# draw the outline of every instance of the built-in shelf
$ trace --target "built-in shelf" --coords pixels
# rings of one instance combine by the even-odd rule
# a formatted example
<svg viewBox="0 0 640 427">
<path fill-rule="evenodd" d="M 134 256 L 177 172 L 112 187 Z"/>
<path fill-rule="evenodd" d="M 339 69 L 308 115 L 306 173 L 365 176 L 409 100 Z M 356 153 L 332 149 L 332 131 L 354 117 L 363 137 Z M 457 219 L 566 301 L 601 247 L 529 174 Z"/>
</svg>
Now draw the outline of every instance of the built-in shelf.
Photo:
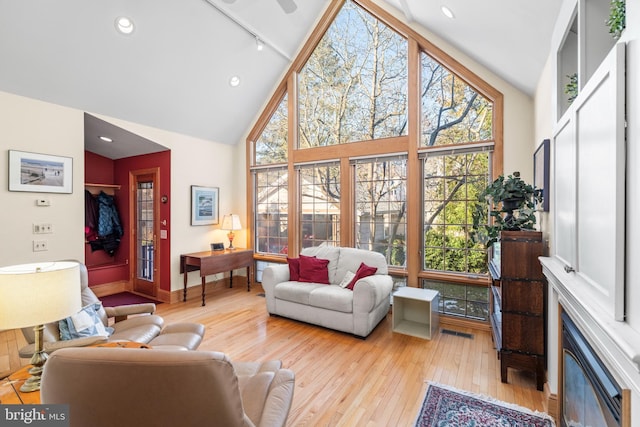
<svg viewBox="0 0 640 427">
<path fill-rule="evenodd" d="M 556 95 L 557 99 L 556 112 L 556 122 L 567 112 L 571 104 L 569 100 L 570 94 L 566 93 L 572 75 L 577 77 L 577 93 L 581 92 L 617 41 L 609 33 L 609 29 L 606 23 L 610 9 L 610 3 L 599 0 L 575 0 L 571 2 L 565 2 L 562 9 L 558 20 L 559 24 L 555 33 L 552 43 L 557 48 L 556 77 Z"/>
<path fill-rule="evenodd" d="M 98 194 L 102 191 L 107 194 L 114 195 L 116 190 L 120 190 L 121 186 L 117 184 L 109 184 L 89 183 L 85 183 L 85 189 L 89 191 L 92 194 Z"/>
</svg>

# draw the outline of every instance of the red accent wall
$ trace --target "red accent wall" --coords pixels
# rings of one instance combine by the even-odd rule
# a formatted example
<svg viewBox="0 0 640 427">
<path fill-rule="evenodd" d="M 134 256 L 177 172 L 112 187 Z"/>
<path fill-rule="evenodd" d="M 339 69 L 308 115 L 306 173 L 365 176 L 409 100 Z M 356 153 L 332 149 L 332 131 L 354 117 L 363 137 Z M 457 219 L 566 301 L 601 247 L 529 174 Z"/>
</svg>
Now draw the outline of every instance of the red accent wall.
<svg viewBox="0 0 640 427">
<path fill-rule="evenodd" d="M 115 256 L 111 256 L 102 250 L 93 251 L 89 243 L 85 243 L 85 263 L 88 268 L 90 286 L 124 280 L 128 280 L 129 274 L 129 268 L 126 262 L 128 255 L 128 248 L 123 252 L 124 248 L 120 247 L 116 252 Z M 85 150 L 85 182 L 93 184 L 120 184 L 115 181 L 114 175 L 115 165 L 113 160 Z M 116 190 L 115 193 L 116 199 L 121 191 Z"/>
<path fill-rule="evenodd" d="M 160 221 L 166 220 L 166 226 L 161 224 L 161 229 L 167 230 L 167 239 L 158 238 L 160 253 L 159 269 L 160 277 L 160 289 L 171 291 L 170 252 L 170 205 L 171 201 L 170 186 L 171 161 L 170 150 L 162 152 L 114 160 L 89 152 L 85 152 L 85 182 L 97 184 L 114 184 L 122 186 L 120 190 L 116 190 L 114 195 L 124 233 L 121 239 L 120 245 L 112 258 L 104 251 L 100 250 L 93 252 L 89 244 L 85 244 L 85 262 L 89 271 L 89 282 L 90 286 L 124 280 L 129 280 L 130 270 L 130 232 L 131 228 L 129 194 L 129 172 L 142 169 L 159 168 L 160 185 L 159 194 L 168 196 L 167 204 L 160 203 Z"/>
<path fill-rule="evenodd" d="M 171 236 L 170 229 L 171 219 L 170 215 L 171 197 L 171 152 L 167 150 L 162 152 L 139 156 L 135 156 L 116 160 L 114 172 L 115 180 L 126 188 L 130 185 L 129 180 L 131 171 L 153 168 L 159 168 L 159 195 L 168 197 L 168 203 L 160 203 L 160 229 L 167 231 L 167 239 L 162 239 L 158 236 L 160 254 L 158 270 L 160 274 L 160 290 L 171 291 L 171 281 L 170 242 Z M 128 197 L 122 197 L 117 200 L 120 211 L 127 214 L 122 214 L 123 228 L 130 231 L 132 226 L 129 213 L 131 208 Z M 121 247 L 129 249 L 131 241 L 129 233 L 125 233 L 121 242 Z M 122 191 L 123 196 L 129 192 Z M 166 226 L 161 223 L 166 220 Z"/>
</svg>

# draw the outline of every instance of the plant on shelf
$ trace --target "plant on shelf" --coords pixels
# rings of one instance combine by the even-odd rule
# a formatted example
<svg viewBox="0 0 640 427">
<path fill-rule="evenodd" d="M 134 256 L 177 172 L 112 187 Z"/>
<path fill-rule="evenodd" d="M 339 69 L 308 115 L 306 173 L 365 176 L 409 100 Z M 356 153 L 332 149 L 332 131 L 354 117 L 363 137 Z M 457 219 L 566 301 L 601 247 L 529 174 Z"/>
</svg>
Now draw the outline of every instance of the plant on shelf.
<svg viewBox="0 0 640 427">
<path fill-rule="evenodd" d="M 578 95 L 578 78 L 577 73 L 573 73 L 575 74 L 565 76 L 570 80 L 565 86 L 564 92 L 568 95 L 567 101 L 570 106 Z"/>
<path fill-rule="evenodd" d="M 611 0 L 610 9 L 610 13 L 608 18 L 605 23 L 609 28 L 609 32 L 615 39 L 619 39 L 622 33 L 626 27 L 626 11 L 625 0 Z"/>
<path fill-rule="evenodd" d="M 488 247 L 498 240 L 501 230 L 533 230 L 536 223 L 536 218 L 535 214 L 536 204 L 542 202 L 542 191 L 527 183 L 520 178 L 520 173 L 516 171 L 505 178 L 502 174 L 478 195 L 478 201 L 475 205 L 472 212 L 472 229 L 471 236 L 474 241 L 482 243 Z"/>
</svg>

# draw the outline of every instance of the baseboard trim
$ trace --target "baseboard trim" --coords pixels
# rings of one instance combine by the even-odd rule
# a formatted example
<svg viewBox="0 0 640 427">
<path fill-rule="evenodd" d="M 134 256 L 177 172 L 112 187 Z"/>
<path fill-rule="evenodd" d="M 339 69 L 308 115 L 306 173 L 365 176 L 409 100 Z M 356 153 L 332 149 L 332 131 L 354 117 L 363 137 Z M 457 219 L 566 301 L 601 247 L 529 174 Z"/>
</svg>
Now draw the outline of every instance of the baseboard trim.
<svg viewBox="0 0 640 427">
<path fill-rule="evenodd" d="M 556 425 L 560 425 L 558 421 L 559 419 L 559 408 L 558 395 L 554 393 L 551 393 L 549 388 L 548 383 L 545 383 L 544 390 L 547 402 L 547 412 L 550 416 L 554 418 Z"/>
</svg>

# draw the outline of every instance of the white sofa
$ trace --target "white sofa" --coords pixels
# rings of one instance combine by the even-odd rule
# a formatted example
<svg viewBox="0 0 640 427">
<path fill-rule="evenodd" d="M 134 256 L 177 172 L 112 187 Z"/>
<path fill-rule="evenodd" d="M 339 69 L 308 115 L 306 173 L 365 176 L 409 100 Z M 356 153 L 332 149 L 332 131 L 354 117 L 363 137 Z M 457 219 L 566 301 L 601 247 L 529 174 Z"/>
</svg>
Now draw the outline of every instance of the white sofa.
<svg viewBox="0 0 640 427">
<path fill-rule="evenodd" d="M 319 246 L 301 250 L 301 255 L 312 256 L 322 259 L 328 259 L 328 276 L 330 284 L 324 284 L 294 281 L 290 281 L 289 266 L 285 264 L 268 266 L 263 272 L 262 285 L 265 292 L 267 311 L 272 315 L 277 315 L 353 334 L 363 338 L 367 337 L 381 320 L 388 314 L 390 306 L 390 295 L 393 285 L 392 279 L 388 274 L 386 259 L 382 254 L 360 249 L 341 247 Z M 352 290 L 339 286 L 348 271 L 356 273 L 361 263 L 377 268 L 376 274 L 358 280 Z"/>
</svg>

